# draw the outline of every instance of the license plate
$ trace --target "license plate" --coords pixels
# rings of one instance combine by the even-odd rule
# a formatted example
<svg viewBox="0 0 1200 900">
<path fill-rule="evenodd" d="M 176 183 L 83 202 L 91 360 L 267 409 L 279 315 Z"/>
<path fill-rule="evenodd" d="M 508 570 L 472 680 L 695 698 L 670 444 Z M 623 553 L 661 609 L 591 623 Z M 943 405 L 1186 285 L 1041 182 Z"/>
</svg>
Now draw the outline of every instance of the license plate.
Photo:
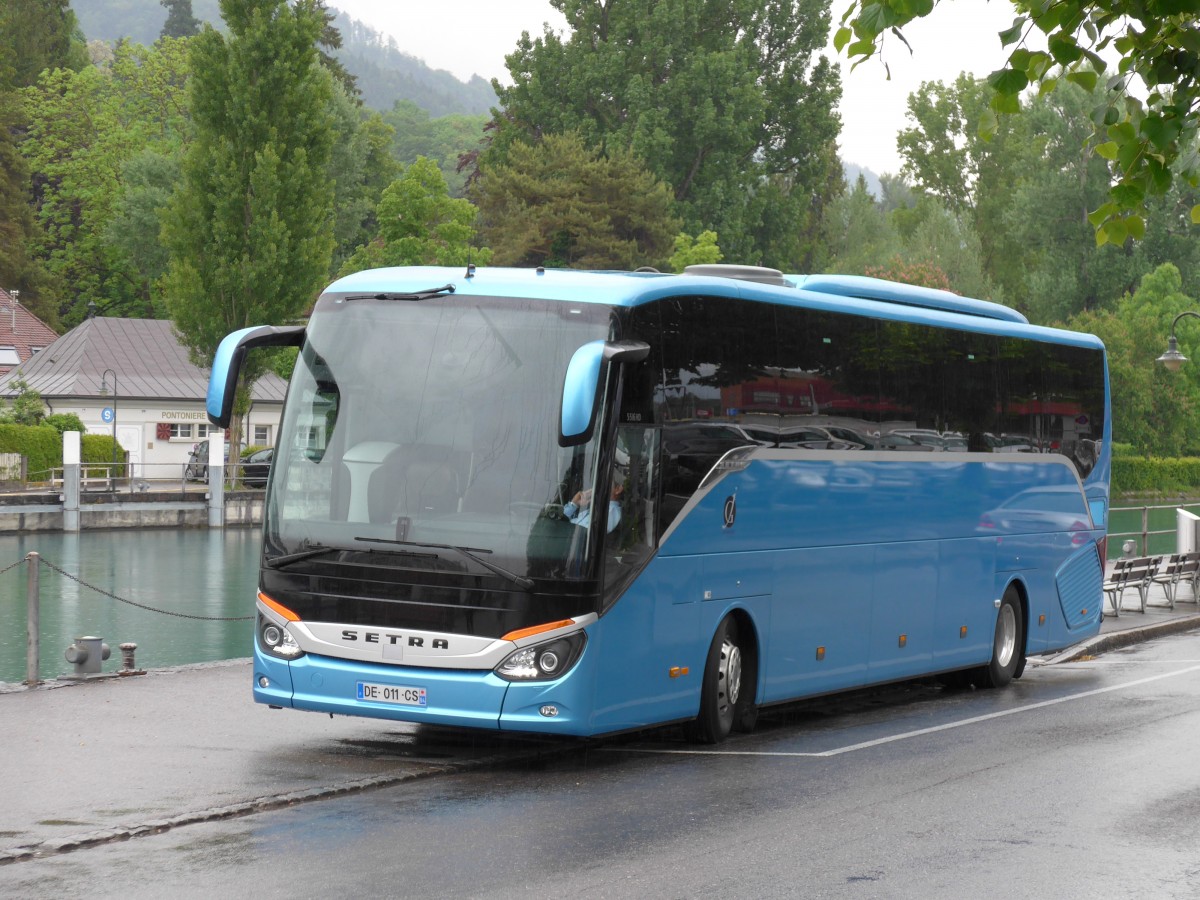
<svg viewBox="0 0 1200 900">
<path fill-rule="evenodd" d="M 427 707 L 426 689 L 422 687 L 377 684 L 371 683 L 357 682 L 357 700 L 410 706 Z"/>
</svg>

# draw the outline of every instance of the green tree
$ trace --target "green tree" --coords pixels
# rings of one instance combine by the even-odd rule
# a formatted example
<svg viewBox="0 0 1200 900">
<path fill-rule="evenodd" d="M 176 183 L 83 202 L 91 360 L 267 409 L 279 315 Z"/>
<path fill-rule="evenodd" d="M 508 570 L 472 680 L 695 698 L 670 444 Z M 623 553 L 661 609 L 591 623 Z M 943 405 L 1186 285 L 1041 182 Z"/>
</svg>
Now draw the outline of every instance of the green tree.
<svg viewBox="0 0 1200 900">
<path fill-rule="evenodd" d="M 332 147 L 328 176 L 334 184 L 334 229 L 335 247 L 331 268 L 336 271 L 356 249 L 370 241 L 378 230 L 376 210 L 384 189 L 401 173 L 401 166 L 391 154 L 393 130 L 378 112 L 366 112 L 345 90 L 343 86 L 335 84 L 331 107 L 337 138 Z"/>
<path fill-rule="evenodd" d="M 110 66 L 87 68 L 79 72 L 59 68 L 43 74 L 37 85 L 24 90 L 28 137 L 21 146 L 38 189 L 35 199 L 41 235 L 33 250 L 57 280 L 69 288 L 62 298 L 59 312 L 66 325 L 81 322 L 88 302 L 94 300 L 109 314 L 148 315 L 151 311 L 149 282 L 119 243 L 111 241 L 113 221 L 125 192 L 124 177 L 131 159 L 147 152 L 173 156 L 186 141 L 190 124 L 186 105 L 187 41 L 163 38 L 152 47 L 120 43 Z"/>
<path fill-rule="evenodd" d="M 513 144 L 505 163 L 483 162 L 475 194 L 483 223 L 481 233 L 494 251 L 496 262 L 501 265 L 624 269 L 663 265 L 671 252 L 680 223 L 672 217 L 670 189 L 654 177 L 630 152 L 614 148 L 607 157 L 586 148 L 578 133 L 548 135 L 536 145 Z"/>
<path fill-rule="evenodd" d="M 153 286 L 166 272 L 169 260 L 168 250 L 160 239 L 163 214 L 181 177 L 179 160 L 173 155 L 147 150 L 129 159 L 120 173 L 121 191 L 112 208 L 112 214 L 103 232 L 103 242 L 115 250 L 126 263 L 125 270 L 135 286 L 146 318 L 167 318 L 167 313 L 159 298 L 155 296 Z"/>
<path fill-rule="evenodd" d="M 32 426 L 40 424 L 46 416 L 46 411 L 40 393 L 33 389 L 22 379 L 18 378 L 11 382 L 10 389 L 16 392 L 10 406 L 5 407 L 0 400 L 0 422 L 9 422 L 14 424 Z"/>
<path fill-rule="evenodd" d="M 1097 247 L 1088 211 L 1103 202 L 1109 187 L 1109 173 L 1102 157 L 1080 149 L 1089 136 L 1087 113 L 1100 96 L 1071 83 L 1048 95 L 1033 99 L 1023 116 L 1006 118 L 992 141 L 982 140 L 976 127 L 987 108 L 987 84 L 962 76 L 952 85 L 925 84 L 908 99 L 911 125 L 897 138 L 906 174 L 920 194 L 935 199 L 978 238 L 981 270 L 1002 296 L 1040 323 L 1060 322 L 1073 313 L 1111 303 L 1134 288 L 1142 276 L 1160 264 L 1175 259 L 1190 273 L 1198 248 L 1187 223 L 1187 201 L 1194 203 L 1195 192 L 1178 185 L 1166 195 L 1149 201 L 1146 240 Z M 908 227 L 926 215 L 920 203 L 916 209 L 895 213 L 897 226 L 909 239 Z"/>
<path fill-rule="evenodd" d="M 1189 365 L 1173 374 L 1153 361 L 1163 352 L 1172 319 L 1179 313 L 1196 307 L 1195 300 L 1182 293 L 1180 271 L 1168 262 L 1145 276 L 1135 293 L 1126 295 L 1111 308 L 1082 312 L 1069 319 L 1068 327 L 1098 335 L 1105 343 L 1108 353 L 1112 400 L 1113 440 L 1131 444 L 1142 454 L 1174 457 L 1200 448 L 1200 367 Z M 1200 356 L 1200 327 L 1186 327 L 1186 319 L 1177 332 L 1180 350 L 1193 360 Z"/>
<path fill-rule="evenodd" d="M 380 230 L 376 238 L 356 251 L 341 268 L 339 275 L 384 266 L 427 265 L 459 266 L 471 261 L 481 265 L 490 261 L 491 251 L 485 248 L 474 248 L 476 209 L 468 200 L 451 198 L 444 177 L 435 162 L 421 157 L 405 170 L 402 176 L 385 189 L 377 211 Z"/>
<path fill-rule="evenodd" d="M 467 177 L 460 169 L 460 159 L 480 149 L 488 119 L 485 115 L 469 115 L 455 114 L 432 118 L 429 113 L 411 101 L 402 99 L 396 101 L 392 109 L 384 114 L 384 121 L 394 129 L 393 150 L 395 158 L 405 165 L 412 163 L 420 156 L 435 160 L 441 169 L 453 197 L 465 196 Z"/>
<path fill-rule="evenodd" d="M 321 6 L 310 0 L 222 0 L 221 7 L 229 38 L 207 26 L 192 42 L 191 106 L 196 136 L 183 163 L 183 183 L 174 194 L 165 218 L 164 235 L 172 256 L 160 288 L 178 332 L 196 364 L 209 365 L 219 342 L 227 333 L 255 324 L 279 324 L 297 315 L 310 303 L 328 274 L 332 250 L 332 187 L 327 178 L 333 135 L 330 107 L 332 77 L 319 63 L 316 48 L 324 23 Z M 244 370 L 243 385 L 252 385 L 267 363 L 252 356 Z M 231 425 L 230 442 L 236 446 L 240 438 L 240 414 Z M 248 387 L 240 393 L 240 404 L 248 404 Z"/>
<path fill-rule="evenodd" d="M 1012 0 L 1017 13 L 1012 26 L 999 34 L 1003 45 L 1013 47 L 1005 66 L 987 78 L 993 92 L 979 128 L 985 136 L 998 130 L 997 114 L 1019 112 L 1021 93 L 1032 84 L 1043 94 L 1072 82 L 1090 92 L 1099 87 L 1104 93 L 1088 112 L 1094 150 L 1111 164 L 1114 181 L 1106 201 L 1088 216 L 1098 243 L 1124 244 L 1127 237 L 1143 238 L 1149 198 L 1166 194 L 1177 177 L 1193 187 L 1200 183 L 1200 158 L 1190 149 L 1195 143 L 1200 96 L 1200 20 L 1194 3 L 1179 0 L 1151 4 L 1134 0 Z M 878 53 L 886 32 L 900 33 L 902 26 L 933 11 L 934 0 L 851 0 L 833 40 L 836 48 L 862 61 Z M 1047 50 L 1030 50 L 1026 43 L 1035 28 L 1047 37 Z M 1121 57 L 1113 72 L 1102 54 L 1113 51 Z M 1200 203 L 1190 209 L 1192 223 L 1200 222 Z"/>
<path fill-rule="evenodd" d="M 712 264 L 718 263 L 724 258 L 718 244 L 718 235 L 712 231 L 704 231 L 694 238 L 686 233 L 678 234 L 674 241 L 674 250 L 667 264 L 668 271 L 681 274 L 689 265 Z"/>
<path fill-rule="evenodd" d="M 81 70 L 88 65 L 86 42 L 68 0 L 6 0 L 0 7 L 0 61 L 5 61 L 10 70 L 10 84 L 17 87 L 29 86 L 35 83 L 43 71 L 59 68 Z"/>
<path fill-rule="evenodd" d="M 160 5 L 169 11 L 161 32 L 161 37 L 179 38 L 196 36 L 199 32 L 201 22 L 193 16 L 192 0 L 159 0 Z"/>
<path fill-rule="evenodd" d="M 9 291 L 19 290 L 21 302 L 32 312 L 52 327 L 58 327 L 57 294 L 51 277 L 32 252 L 39 243 L 40 234 L 31 206 L 29 167 L 17 146 L 16 135 L 28 127 L 20 96 L 6 85 L 4 61 L 0 58 L 0 285 Z"/>
<path fill-rule="evenodd" d="M 922 198 L 912 207 L 892 211 L 891 220 L 901 240 L 902 247 L 901 256 L 909 264 L 921 263 L 934 266 L 943 273 L 951 290 L 962 295 L 1001 302 L 1002 292 L 983 271 L 981 242 L 968 217 L 954 215 L 933 198 Z"/>
<path fill-rule="evenodd" d="M 514 141 L 535 142 L 540 136 L 578 131 L 587 147 L 609 152 L 626 149 L 642 159 L 656 177 L 670 186 L 687 232 L 717 231 L 729 258 L 793 269 L 802 263 L 793 257 L 813 253 L 818 223 L 806 214 L 841 184 L 835 147 L 840 86 L 837 70 L 822 54 L 829 27 L 828 0 L 754 1 L 715 4 L 704 0 L 632 0 L 623 4 L 593 0 L 551 0 L 566 17 L 570 32 L 564 39 L 549 29 L 534 41 L 525 33 L 506 62 L 514 84 L 493 83 L 505 112 L 496 118 L 496 141 L 483 155 L 503 162 Z"/>
<path fill-rule="evenodd" d="M 893 226 L 869 190 L 865 178 L 860 174 L 850 191 L 833 202 L 823 224 L 825 232 L 824 239 L 830 253 L 829 270 L 844 274 L 865 274 L 867 267 L 883 265 L 900 251 L 900 242 Z"/>
</svg>

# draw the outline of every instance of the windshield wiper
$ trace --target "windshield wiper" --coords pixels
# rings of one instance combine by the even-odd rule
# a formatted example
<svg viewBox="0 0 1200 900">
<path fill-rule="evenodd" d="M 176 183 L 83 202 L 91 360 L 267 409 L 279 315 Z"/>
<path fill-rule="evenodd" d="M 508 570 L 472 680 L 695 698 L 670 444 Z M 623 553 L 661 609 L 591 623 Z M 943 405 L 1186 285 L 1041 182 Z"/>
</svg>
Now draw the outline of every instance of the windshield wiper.
<svg viewBox="0 0 1200 900">
<path fill-rule="evenodd" d="M 455 284 L 447 284 L 442 286 L 414 292 L 381 292 L 350 296 L 343 298 L 346 302 L 360 300 L 391 300 L 418 301 L 432 298 L 444 293 L 453 293 L 457 290 Z"/>
<path fill-rule="evenodd" d="M 265 566 L 271 568 L 280 568 L 295 562 L 344 549 L 322 545 L 314 544 L 296 552 L 275 557 L 264 562 Z"/>
<path fill-rule="evenodd" d="M 519 575 L 508 570 L 477 555 L 483 553 L 489 554 L 494 552 L 490 549 L 476 548 L 400 540 L 360 537 L 354 539 L 363 542 L 447 550 L 453 550 L 470 559 L 487 569 L 505 578 L 525 590 L 530 590 L 534 585 L 534 581 L 527 577 Z"/>
</svg>

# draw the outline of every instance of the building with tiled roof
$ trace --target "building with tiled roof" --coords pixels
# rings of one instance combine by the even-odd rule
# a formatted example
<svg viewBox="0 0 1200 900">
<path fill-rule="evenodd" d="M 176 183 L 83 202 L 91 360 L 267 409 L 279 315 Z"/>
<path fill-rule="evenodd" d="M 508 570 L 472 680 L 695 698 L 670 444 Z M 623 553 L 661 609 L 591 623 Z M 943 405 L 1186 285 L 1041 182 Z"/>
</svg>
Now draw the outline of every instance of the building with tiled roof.
<svg viewBox="0 0 1200 900">
<path fill-rule="evenodd" d="M 17 366 L 28 361 L 31 357 L 57 339 L 57 333 L 33 314 L 20 305 L 16 290 L 10 293 L 0 287 L 0 376 L 5 375 Z"/>
<path fill-rule="evenodd" d="M 16 393 L 13 382 L 19 379 L 38 392 L 52 413 L 76 413 L 90 433 L 115 433 L 137 477 L 171 479 L 180 477 L 194 444 L 208 437 L 209 427 L 205 408 L 209 371 L 192 364 L 170 321 L 161 320 L 91 317 L 0 379 L 0 397 L 10 400 Z M 287 384 L 272 373 L 256 382 L 250 411 L 244 422 L 243 444 L 273 445 Z"/>
</svg>

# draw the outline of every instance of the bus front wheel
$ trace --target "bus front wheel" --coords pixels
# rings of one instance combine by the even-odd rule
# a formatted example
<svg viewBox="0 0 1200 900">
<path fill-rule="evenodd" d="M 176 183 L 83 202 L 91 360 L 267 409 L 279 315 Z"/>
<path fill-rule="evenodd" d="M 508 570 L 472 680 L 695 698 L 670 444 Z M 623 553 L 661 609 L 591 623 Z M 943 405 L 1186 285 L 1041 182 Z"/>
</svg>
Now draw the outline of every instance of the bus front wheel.
<svg viewBox="0 0 1200 900">
<path fill-rule="evenodd" d="M 1010 587 L 1003 596 L 997 618 L 991 662 L 980 671 L 979 686 L 995 688 L 1002 687 L 1010 683 L 1023 667 L 1024 656 L 1022 644 L 1024 632 L 1023 615 L 1020 600 L 1015 589 Z"/>
<path fill-rule="evenodd" d="M 747 658 L 739 634 L 738 624 L 733 617 L 726 617 L 718 629 L 709 650 L 703 678 L 699 716 L 687 727 L 688 738 L 699 743 L 716 743 L 724 739 L 734 727 L 746 732 L 753 728 L 757 710 L 754 704 L 752 680 L 745 680 Z"/>
</svg>

